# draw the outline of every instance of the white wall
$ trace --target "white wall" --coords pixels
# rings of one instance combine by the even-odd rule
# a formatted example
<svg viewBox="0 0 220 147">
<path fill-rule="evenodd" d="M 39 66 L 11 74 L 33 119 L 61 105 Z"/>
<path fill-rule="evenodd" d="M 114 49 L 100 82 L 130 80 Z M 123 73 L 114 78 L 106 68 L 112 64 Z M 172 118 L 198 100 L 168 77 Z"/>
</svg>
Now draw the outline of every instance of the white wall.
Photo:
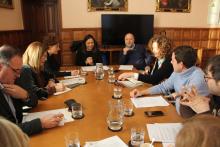
<svg viewBox="0 0 220 147">
<path fill-rule="evenodd" d="M 3 30 L 23 30 L 23 21 L 22 17 L 21 8 L 20 0 L 13 0 L 14 9 L 12 9 L 0 8 L 0 16 L 1 20 L 0 24 L 0 28 L 1 32 Z"/>
<path fill-rule="evenodd" d="M 208 10 L 208 4 L 210 0 L 191 0 L 192 2 L 191 13 L 183 13 L 161 12 L 155 12 L 156 4 L 156 0 L 128 0 L 128 12 L 116 12 L 110 11 L 112 12 L 104 11 L 88 12 L 87 9 L 87 1 L 89 0 L 62 0 L 61 4 L 62 6 L 62 24 L 63 28 L 86 28 L 101 27 L 101 14 L 105 13 L 115 13 L 138 14 L 153 14 L 155 15 L 155 19 L 154 26 L 157 27 L 183 27 L 202 28 L 206 28 L 210 27 L 207 22 Z"/>
</svg>

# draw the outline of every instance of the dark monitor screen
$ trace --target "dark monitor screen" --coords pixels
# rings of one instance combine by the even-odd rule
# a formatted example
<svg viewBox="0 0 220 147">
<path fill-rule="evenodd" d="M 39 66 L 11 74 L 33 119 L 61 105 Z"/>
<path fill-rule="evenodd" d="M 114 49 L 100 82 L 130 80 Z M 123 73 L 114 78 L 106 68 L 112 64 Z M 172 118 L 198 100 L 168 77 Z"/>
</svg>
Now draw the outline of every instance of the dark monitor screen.
<svg viewBox="0 0 220 147">
<path fill-rule="evenodd" d="M 153 35 L 153 31 L 154 17 L 153 15 L 136 15 L 118 14 L 102 14 L 101 18 L 102 32 L 102 44 L 105 45 L 124 45 L 124 38 L 125 34 L 129 32 L 135 35 L 135 43 L 138 44 L 146 44 Z"/>
</svg>

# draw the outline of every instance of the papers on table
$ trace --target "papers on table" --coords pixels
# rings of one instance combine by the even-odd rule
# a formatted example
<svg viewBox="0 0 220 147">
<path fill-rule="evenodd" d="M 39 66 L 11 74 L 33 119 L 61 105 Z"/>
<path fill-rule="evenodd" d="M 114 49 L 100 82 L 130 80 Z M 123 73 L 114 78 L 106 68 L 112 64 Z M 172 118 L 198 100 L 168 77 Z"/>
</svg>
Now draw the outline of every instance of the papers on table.
<svg viewBox="0 0 220 147">
<path fill-rule="evenodd" d="M 162 146 L 165 147 L 175 147 L 175 143 L 162 143 Z"/>
<path fill-rule="evenodd" d="M 64 123 L 70 122 L 74 120 L 72 117 L 72 116 L 71 112 L 68 112 L 68 108 L 64 108 L 62 109 L 58 109 L 46 111 L 39 112 L 29 113 L 23 117 L 22 123 L 23 122 L 25 122 L 30 121 L 34 119 L 39 118 L 50 115 L 61 113 L 65 116 L 64 117 L 63 122 L 62 120 L 59 124 L 60 126 L 64 125 Z"/>
<path fill-rule="evenodd" d="M 76 75 L 74 76 L 64 76 L 64 79 L 67 79 L 78 78 L 80 77 L 80 75 Z"/>
<path fill-rule="evenodd" d="M 133 65 L 120 65 L 119 70 L 132 70 L 133 69 Z"/>
<path fill-rule="evenodd" d="M 77 78 L 70 79 L 60 80 L 61 84 L 62 83 L 66 86 L 67 86 L 79 83 L 80 84 L 84 84 L 85 82 L 85 78 L 81 77 L 79 77 Z"/>
<path fill-rule="evenodd" d="M 158 142 L 170 143 L 174 143 L 175 141 L 176 136 L 182 127 L 182 124 L 180 123 L 157 123 L 153 124 L 146 124 L 150 140 L 152 140 L 152 138 L 156 139 L 154 140 Z"/>
<path fill-rule="evenodd" d="M 170 104 L 163 98 L 161 97 L 163 96 L 157 96 L 155 97 L 147 97 L 131 98 L 131 99 L 133 103 L 136 108 L 150 107 L 163 106 L 167 106 Z"/>
<path fill-rule="evenodd" d="M 52 95 L 59 95 L 67 92 L 71 90 L 70 88 L 66 87 L 64 91 L 57 92 Z"/>
<path fill-rule="evenodd" d="M 91 71 L 95 71 L 96 67 L 97 66 L 83 66 L 80 68 L 84 71 L 88 71 L 87 72 Z M 110 68 L 107 66 L 103 66 L 104 71 L 105 70 L 108 70 Z"/>
<path fill-rule="evenodd" d="M 133 78 L 127 78 L 127 80 L 123 81 L 119 81 L 117 82 L 125 86 L 126 87 L 130 88 L 134 88 L 138 86 L 145 84 L 144 83 Z"/>
<path fill-rule="evenodd" d="M 84 147 L 129 147 L 117 136 L 113 136 L 99 141 L 91 142 L 86 142 L 86 143 Z"/>
</svg>

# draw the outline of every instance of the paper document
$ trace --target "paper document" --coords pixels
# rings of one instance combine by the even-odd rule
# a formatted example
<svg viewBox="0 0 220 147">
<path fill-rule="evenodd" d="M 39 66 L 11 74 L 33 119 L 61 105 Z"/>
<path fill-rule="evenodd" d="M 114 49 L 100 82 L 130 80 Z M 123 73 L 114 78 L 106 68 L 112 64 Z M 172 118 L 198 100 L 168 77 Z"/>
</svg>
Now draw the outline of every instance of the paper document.
<svg viewBox="0 0 220 147">
<path fill-rule="evenodd" d="M 182 124 L 180 123 L 157 123 L 153 124 L 148 124 L 146 125 L 147 127 L 148 132 L 150 140 L 152 140 L 152 138 L 155 138 L 155 141 L 159 142 L 170 143 L 174 143 L 175 141 L 176 136 L 182 127 Z"/>
<path fill-rule="evenodd" d="M 131 98 L 131 99 L 133 103 L 136 108 L 150 107 L 163 106 L 167 106 L 170 104 L 161 96 L 157 96 L 155 97 L 145 97 Z"/>
<path fill-rule="evenodd" d="M 175 143 L 166 143 L 162 142 L 162 146 L 165 147 L 175 147 Z"/>
<path fill-rule="evenodd" d="M 91 71 L 95 71 L 96 67 L 97 66 L 83 66 L 80 68 L 84 71 L 88 71 L 87 72 Z M 110 68 L 107 66 L 103 66 L 104 71 L 105 70 L 108 70 Z"/>
<path fill-rule="evenodd" d="M 133 65 L 120 65 L 119 70 L 132 70 L 133 69 Z"/>
<path fill-rule="evenodd" d="M 85 146 L 83 147 L 129 147 L 117 136 L 112 136 L 114 137 L 110 137 L 99 141 L 91 142 L 86 142 Z"/>
<path fill-rule="evenodd" d="M 64 84 L 66 86 L 78 83 L 80 84 L 84 84 L 85 82 L 85 78 L 81 77 L 78 78 L 68 79 L 58 81 Z"/>
<path fill-rule="evenodd" d="M 141 81 L 139 81 L 133 78 L 127 78 L 127 80 L 123 81 L 119 81 L 117 82 L 125 86 L 126 87 L 131 88 L 135 88 L 136 87 L 145 84 Z"/>
<path fill-rule="evenodd" d="M 64 123 L 70 122 L 74 120 L 72 117 L 71 111 L 70 113 L 68 110 L 68 108 L 64 108 L 62 109 L 58 109 L 46 111 L 39 112 L 29 113 L 28 114 L 24 116 L 22 121 L 23 123 L 29 121 L 33 120 L 34 119 L 43 117 L 48 115 L 62 113 L 64 116 L 63 122 L 62 120 L 59 125 L 64 125 Z"/>
<path fill-rule="evenodd" d="M 66 87 L 64 91 L 54 93 L 53 95 L 59 95 L 67 92 L 71 90 L 70 88 Z"/>
<path fill-rule="evenodd" d="M 64 76 L 64 79 L 67 79 L 78 78 L 80 77 L 80 75 L 76 75 L 74 76 Z"/>
</svg>

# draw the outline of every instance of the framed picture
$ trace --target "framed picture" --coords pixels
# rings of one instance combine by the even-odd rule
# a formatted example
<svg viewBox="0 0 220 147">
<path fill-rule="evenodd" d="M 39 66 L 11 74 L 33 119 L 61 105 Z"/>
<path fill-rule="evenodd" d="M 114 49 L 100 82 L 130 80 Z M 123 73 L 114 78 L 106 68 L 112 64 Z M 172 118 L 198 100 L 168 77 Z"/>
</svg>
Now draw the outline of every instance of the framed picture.
<svg viewBox="0 0 220 147">
<path fill-rule="evenodd" d="M 0 7 L 13 9 L 13 0 L 0 0 Z"/>
<path fill-rule="evenodd" d="M 184 12 L 189 13 L 191 9 L 191 0 L 156 0 L 156 12 Z"/>
<path fill-rule="evenodd" d="M 88 11 L 128 11 L 128 0 L 88 0 Z"/>
</svg>

